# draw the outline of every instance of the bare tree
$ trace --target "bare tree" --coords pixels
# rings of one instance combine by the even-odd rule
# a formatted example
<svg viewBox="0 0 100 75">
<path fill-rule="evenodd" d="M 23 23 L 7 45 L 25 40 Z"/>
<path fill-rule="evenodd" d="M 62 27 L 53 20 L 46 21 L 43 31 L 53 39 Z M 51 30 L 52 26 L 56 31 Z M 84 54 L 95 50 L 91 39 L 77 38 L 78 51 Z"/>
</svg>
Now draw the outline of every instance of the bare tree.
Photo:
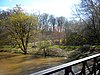
<svg viewBox="0 0 100 75">
<path fill-rule="evenodd" d="M 55 18 L 57 19 L 57 23 L 58 25 L 57 28 L 58 26 L 58 31 L 61 32 L 63 27 L 63 25 L 65 21 L 65 17 L 62 16 L 60 17 Z"/>
<path fill-rule="evenodd" d="M 53 33 L 55 30 L 56 18 L 52 15 L 49 16 L 49 21 L 52 25 L 53 29 Z"/>
<path fill-rule="evenodd" d="M 89 38 L 90 42 L 90 43 L 94 44 L 98 42 L 100 39 L 99 40 L 100 31 L 99 33 L 100 25 L 100 0 L 81 0 L 81 2 L 78 6 L 74 6 L 76 7 L 76 13 L 77 17 L 78 17 L 83 21 L 86 26 L 86 27 L 89 31 L 89 35 L 88 36 L 90 39 Z M 85 32 L 87 33 L 86 30 Z"/>
</svg>

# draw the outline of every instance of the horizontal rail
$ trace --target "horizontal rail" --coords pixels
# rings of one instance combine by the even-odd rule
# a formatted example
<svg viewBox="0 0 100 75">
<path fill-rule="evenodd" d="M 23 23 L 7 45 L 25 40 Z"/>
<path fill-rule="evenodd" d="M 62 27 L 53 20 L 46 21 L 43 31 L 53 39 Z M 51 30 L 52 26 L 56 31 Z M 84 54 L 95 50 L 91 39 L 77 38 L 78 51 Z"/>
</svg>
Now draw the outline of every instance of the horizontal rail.
<svg viewBox="0 0 100 75">
<path fill-rule="evenodd" d="M 44 70 L 31 74 L 29 75 L 45 75 L 54 73 L 67 68 L 68 67 L 70 67 L 83 62 L 86 61 L 96 58 L 100 56 L 100 52 L 99 54 L 97 54 L 87 57 L 77 60 L 66 63 L 58 66 L 54 67 Z"/>
</svg>

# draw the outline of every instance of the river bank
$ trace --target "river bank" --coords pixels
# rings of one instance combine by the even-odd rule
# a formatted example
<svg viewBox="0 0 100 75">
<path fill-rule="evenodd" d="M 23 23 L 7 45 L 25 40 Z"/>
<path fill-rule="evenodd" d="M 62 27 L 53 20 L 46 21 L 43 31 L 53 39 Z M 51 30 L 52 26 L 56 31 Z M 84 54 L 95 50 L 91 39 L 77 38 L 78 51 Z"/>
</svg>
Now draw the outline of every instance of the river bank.
<svg viewBox="0 0 100 75">
<path fill-rule="evenodd" d="M 45 57 L 47 58 L 39 57 L 33 57 L 35 56 L 28 54 L 30 55 L 17 54 L 5 52 L 0 52 L 0 75 L 27 75 L 34 72 L 48 68 L 58 65 L 64 62 L 65 60 L 65 58 L 63 57 Z"/>
</svg>

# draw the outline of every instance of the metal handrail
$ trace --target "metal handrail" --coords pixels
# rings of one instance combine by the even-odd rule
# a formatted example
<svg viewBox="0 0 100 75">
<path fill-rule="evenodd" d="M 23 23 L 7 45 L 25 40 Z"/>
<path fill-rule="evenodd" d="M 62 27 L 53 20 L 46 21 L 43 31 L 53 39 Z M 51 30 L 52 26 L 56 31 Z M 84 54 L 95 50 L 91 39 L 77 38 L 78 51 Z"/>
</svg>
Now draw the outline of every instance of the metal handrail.
<svg viewBox="0 0 100 75">
<path fill-rule="evenodd" d="M 85 66 L 88 66 L 86 64 L 87 61 L 91 60 L 91 59 L 94 59 L 94 63 L 96 63 L 96 58 L 100 56 L 100 53 L 99 54 L 97 54 L 77 60 L 75 60 L 61 65 L 50 68 L 48 69 L 37 72 L 40 72 L 33 73 L 29 75 L 48 75 L 59 71 L 58 71 L 65 70 L 65 75 L 67 74 L 68 75 L 69 74 L 69 72 L 72 72 L 72 69 L 71 69 L 72 66 L 76 65 L 81 63 L 83 63 L 83 67 L 81 71 L 81 73 L 83 73 L 83 75 L 84 75 L 83 71 L 86 72 L 84 71 L 85 70 Z M 92 74 L 92 71 L 91 71 L 90 75 Z M 96 67 L 93 65 L 94 68 Z M 73 73 L 73 75 L 76 75 Z M 70 69 L 70 71 L 69 70 Z M 84 69 L 84 70 L 83 69 Z M 94 71 L 93 71 L 94 72 Z"/>
</svg>

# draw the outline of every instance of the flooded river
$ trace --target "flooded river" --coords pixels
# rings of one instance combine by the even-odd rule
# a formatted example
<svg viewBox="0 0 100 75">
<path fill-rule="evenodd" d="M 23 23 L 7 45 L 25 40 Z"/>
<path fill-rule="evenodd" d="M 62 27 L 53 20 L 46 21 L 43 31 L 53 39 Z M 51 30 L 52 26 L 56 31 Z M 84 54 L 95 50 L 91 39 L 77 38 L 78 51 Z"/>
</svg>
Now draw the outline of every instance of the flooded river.
<svg viewBox="0 0 100 75">
<path fill-rule="evenodd" d="M 62 63 L 65 59 L 62 57 L 49 57 L 43 58 L 37 57 L 39 58 L 32 56 L 34 55 L 29 55 L 17 54 L 2 52 L 0 54 L 0 75 L 27 75 L 34 72 L 48 68 L 53 67 L 51 66 L 56 66 L 56 65 L 61 64 L 61 61 Z"/>
</svg>

